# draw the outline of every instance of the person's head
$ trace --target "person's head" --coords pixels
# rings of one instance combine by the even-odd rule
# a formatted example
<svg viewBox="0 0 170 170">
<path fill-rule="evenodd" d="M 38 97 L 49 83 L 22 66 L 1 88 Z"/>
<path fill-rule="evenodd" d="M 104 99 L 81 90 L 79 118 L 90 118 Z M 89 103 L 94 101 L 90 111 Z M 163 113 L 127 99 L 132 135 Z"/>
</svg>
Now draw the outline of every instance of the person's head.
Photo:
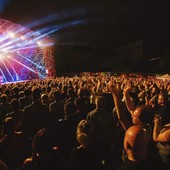
<svg viewBox="0 0 170 170">
<path fill-rule="evenodd" d="M 20 105 L 18 100 L 15 98 L 13 98 L 11 102 L 11 107 L 13 111 L 19 110 L 20 109 Z"/>
<path fill-rule="evenodd" d="M 74 90 L 73 88 L 68 88 L 67 91 L 67 95 L 71 97 L 75 95 Z"/>
<path fill-rule="evenodd" d="M 68 89 L 67 85 L 63 85 L 62 88 L 62 93 L 67 94 L 67 89 Z"/>
<path fill-rule="evenodd" d="M 5 93 L 8 97 L 9 96 L 11 91 L 10 90 L 9 88 L 6 88 L 4 92 L 4 95 Z"/>
<path fill-rule="evenodd" d="M 77 140 L 82 146 L 86 147 L 90 145 L 93 145 L 95 142 L 96 135 L 96 131 L 94 125 L 91 123 L 85 120 L 81 120 L 78 125 L 77 127 L 77 131 L 76 134 Z"/>
<path fill-rule="evenodd" d="M 51 86 L 47 86 L 47 93 L 48 93 L 52 90 Z"/>
<path fill-rule="evenodd" d="M 19 98 L 22 97 L 24 97 L 25 96 L 24 91 L 19 91 Z"/>
<path fill-rule="evenodd" d="M 77 92 L 77 96 L 81 98 L 83 98 L 85 96 L 84 92 L 84 88 L 79 88 Z"/>
<path fill-rule="evenodd" d="M 7 117 L 9 118 L 5 118 L 2 124 L 1 132 L 1 136 L 8 135 L 9 135 L 13 134 L 15 125 L 15 122 L 13 118 L 11 117 Z"/>
<path fill-rule="evenodd" d="M 37 87 L 34 86 L 32 90 L 32 96 L 34 100 L 40 100 L 41 96 L 41 89 Z"/>
<path fill-rule="evenodd" d="M 82 99 L 77 97 L 74 102 L 75 107 L 78 112 L 79 109 L 79 111 L 84 107 L 84 103 Z"/>
<path fill-rule="evenodd" d="M 19 92 L 19 88 L 16 86 L 13 87 L 13 92 L 16 94 L 20 93 Z"/>
<path fill-rule="evenodd" d="M 159 91 L 157 86 L 153 86 L 151 90 L 151 94 L 154 95 L 158 94 Z"/>
<path fill-rule="evenodd" d="M 97 108 L 104 108 L 105 106 L 105 102 L 106 104 L 105 99 L 103 96 L 99 96 L 97 97 L 96 98 L 95 103 Z"/>
<path fill-rule="evenodd" d="M 149 106 L 143 105 L 138 107 L 137 107 L 133 113 L 132 114 L 132 121 L 134 125 L 140 125 L 151 124 L 153 122 L 154 116 L 154 112 L 152 108 Z"/>
<path fill-rule="evenodd" d="M 162 106 L 166 104 L 168 101 L 168 95 L 165 93 L 160 93 L 158 96 L 158 104 Z"/>
<path fill-rule="evenodd" d="M 49 99 L 47 94 L 42 94 L 41 97 L 41 102 L 45 104 L 48 104 Z"/>
<path fill-rule="evenodd" d="M 61 94 L 60 90 L 55 90 L 53 94 L 55 100 L 60 100 L 61 96 Z"/>
<path fill-rule="evenodd" d="M 49 152 L 52 147 L 50 138 L 48 133 L 46 129 L 44 128 L 40 129 L 39 129 L 34 136 L 33 140 L 32 141 L 32 146 L 34 153 L 35 154 L 41 155 L 40 154 Z"/>
<path fill-rule="evenodd" d="M 24 93 L 26 97 L 31 96 L 31 90 L 28 88 L 27 87 L 24 91 Z"/>
<path fill-rule="evenodd" d="M 1 97 L 1 101 L 2 103 L 6 102 L 8 98 L 6 94 L 2 94 Z"/>
<path fill-rule="evenodd" d="M 137 126 L 132 126 L 126 131 L 124 139 L 124 147 L 127 153 L 129 159 L 132 160 L 139 160 L 143 158 L 143 156 L 147 156 L 144 154 L 146 154 L 146 150 L 148 142 L 147 133 L 146 135 L 145 129 L 144 131 L 141 127 Z"/>
<path fill-rule="evenodd" d="M 65 116 L 67 117 L 73 114 L 75 114 L 76 109 L 74 103 L 70 102 L 68 102 L 64 104 L 64 108 Z"/>
</svg>

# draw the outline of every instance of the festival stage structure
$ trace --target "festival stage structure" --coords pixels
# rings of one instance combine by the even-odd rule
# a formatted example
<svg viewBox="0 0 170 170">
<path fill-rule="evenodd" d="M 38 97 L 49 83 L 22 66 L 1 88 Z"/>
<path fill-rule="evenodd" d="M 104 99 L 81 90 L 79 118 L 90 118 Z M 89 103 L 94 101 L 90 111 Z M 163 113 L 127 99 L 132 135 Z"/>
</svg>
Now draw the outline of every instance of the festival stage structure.
<svg viewBox="0 0 170 170">
<path fill-rule="evenodd" d="M 13 82 L 17 81 L 21 81 L 33 79 L 43 79 L 49 77 L 54 77 L 56 73 L 55 72 L 55 66 L 54 53 L 53 44 L 47 36 L 42 35 L 37 31 L 33 31 L 18 24 L 10 22 L 10 21 L 0 18 L 0 83 Z"/>
</svg>

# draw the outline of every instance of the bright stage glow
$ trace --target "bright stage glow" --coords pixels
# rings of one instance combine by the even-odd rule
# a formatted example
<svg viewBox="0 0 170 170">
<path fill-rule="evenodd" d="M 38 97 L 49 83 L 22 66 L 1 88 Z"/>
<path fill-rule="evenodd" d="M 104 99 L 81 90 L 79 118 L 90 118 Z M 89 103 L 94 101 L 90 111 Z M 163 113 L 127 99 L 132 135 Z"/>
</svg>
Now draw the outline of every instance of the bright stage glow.
<svg viewBox="0 0 170 170">
<path fill-rule="evenodd" d="M 36 42 L 41 48 L 43 46 L 43 42 L 42 41 L 38 41 Z"/>
<path fill-rule="evenodd" d="M 4 59 L 5 57 L 4 53 L 0 52 L 0 60 Z"/>
<path fill-rule="evenodd" d="M 46 64 L 47 59 L 44 58 L 48 55 L 48 53 L 43 51 L 47 50 L 46 51 L 54 45 L 53 41 L 48 41 L 48 35 L 52 34 L 56 29 L 56 28 L 51 30 L 47 29 L 43 34 L 39 31 L 33 31 L 20 25 L 11 22 L 0 18 L 0 31 L 3 33 L 0 33 L 0 76 L 2 76 L 5 83 L 6 81 L 11 82 L 21 80 L 25 80 L 37 78 L 37 74 L 40 79 L 47 78 L 48 74 L 45 69 L 50 66 Z"/>
<path fill-rule="evenodd" d="M 8 53 L 7 49 L 1 49 L 0 51 L 4 53 Z"/>
<path fill-rule="evenodd" d="M 26 40 L 25 36 L 21 36 L 20 39 L 22 40 Z"/>
<path fill-rule="evenodd" d="M 8 32 L 9 37 L 14 38 L 17 36 L 12 32 Z"/>
<path fill-rule="evenodd" d="M 36 73 L 36 71 L 31 68 L 29 68 L 29 67 L 25 65 L 13 58 L 9 56 L 6 56 L 11 59 L 17 63 L 21 65 L 34 73 Z"/>
</svg>

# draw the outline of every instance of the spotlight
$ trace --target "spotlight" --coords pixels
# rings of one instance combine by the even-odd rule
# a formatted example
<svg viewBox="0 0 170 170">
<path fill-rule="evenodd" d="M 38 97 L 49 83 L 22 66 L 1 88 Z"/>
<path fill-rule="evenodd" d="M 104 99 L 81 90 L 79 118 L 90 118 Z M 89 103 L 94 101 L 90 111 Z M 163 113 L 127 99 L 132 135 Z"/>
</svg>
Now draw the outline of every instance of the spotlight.
<svg viewBox="0 0 170 170">
<path fill-rule="evenodd" d="M 12 32 L 8 32 L 9 37 L 14 38 L 17 36 Z"/>
<path fill-rule="evenodd" d="M 40 46 L 42 45 L 42 42 L 40 41 L 35 42 Z"/>
<path fill-rule="evenodd" d="M 1 49 L 0 51 L 2 51 L 4 53 L 8 53 L 7 49 Z"/>
<path fill-rule="evenodd" d="M 21 36 L 20 38 L 21 40 L 25 40 L 26 39 L 25 36 Z"/>
<path fill-rule="evenodd" d="M 0 58 L 1 62 L 3 58 L 4 60 L 5 56 L 4 54 L 0 52 Z"/>
</svg>

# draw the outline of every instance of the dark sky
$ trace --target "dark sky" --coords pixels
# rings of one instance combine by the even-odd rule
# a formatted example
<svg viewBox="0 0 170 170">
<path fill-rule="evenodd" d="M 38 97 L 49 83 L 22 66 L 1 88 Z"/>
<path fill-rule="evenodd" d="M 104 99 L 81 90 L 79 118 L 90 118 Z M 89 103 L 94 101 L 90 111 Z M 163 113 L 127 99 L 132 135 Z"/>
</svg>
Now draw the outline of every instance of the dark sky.
<svg viewBox="0 0 170 170">
<path fill-rule="evenodd" d="M 165 3 L 165 1 L 139 1 L 105 0 L 5 0 L 1 0 L 0 9 L 1 10 L 0 17 L 30 28 L 34 30 L 43 28 L 49 31 L 50 29 L 59 28 L 54 32 L 49 35 L 54 38 L 55 38 L 57 42 L 69 44 L 85 44 L 107 46 L 112 47 L 140 40 L 146 40 L 153 41 L 161 45 L 169 42 L 170 36 L 170 14 L 169 5 Z"/>
</svg>

